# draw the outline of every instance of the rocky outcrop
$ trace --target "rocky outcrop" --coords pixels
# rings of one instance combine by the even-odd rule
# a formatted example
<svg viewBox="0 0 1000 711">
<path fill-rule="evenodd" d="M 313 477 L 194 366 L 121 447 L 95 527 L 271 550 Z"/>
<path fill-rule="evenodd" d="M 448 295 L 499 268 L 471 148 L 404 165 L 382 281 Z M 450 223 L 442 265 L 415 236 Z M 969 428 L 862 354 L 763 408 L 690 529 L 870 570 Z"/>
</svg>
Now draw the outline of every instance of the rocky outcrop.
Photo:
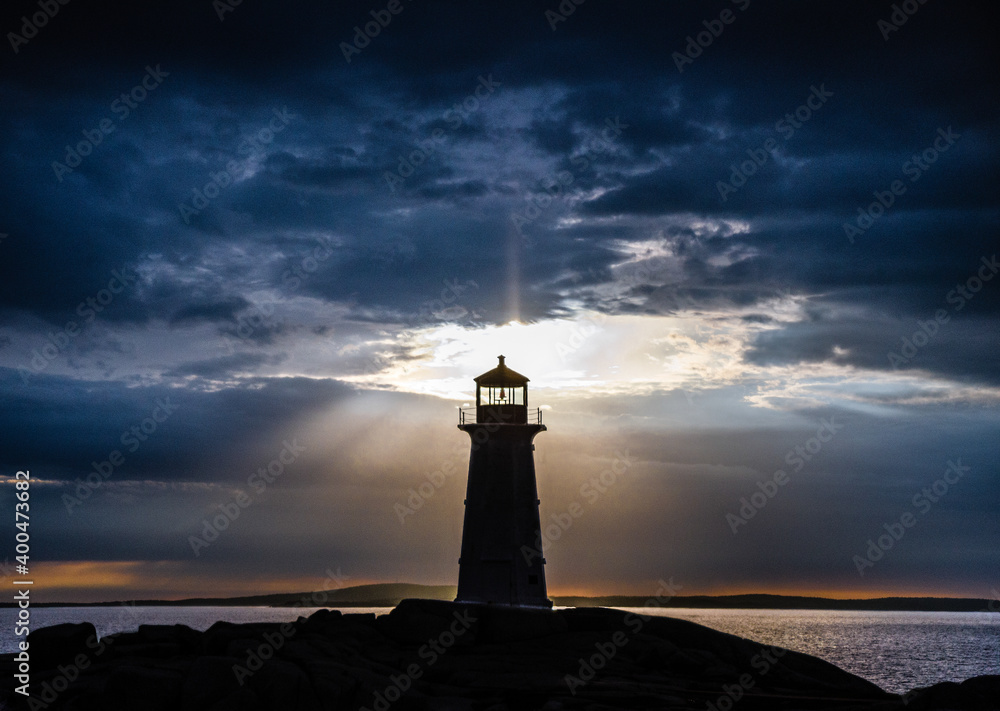
<svg viewBox="0 0 1000 711">
<path fill-rule="evenodd" d="M 137 632 L 111 635 L 98 640 L 91 625 L 61 625 L 36 631 L 28 637 L 31 669 L 30 700 L 14 692 L 15 654 L 0 656 L 0 699 L 12 707 L 100 711 L 123 709 L 205 711 L 314 711 L 337 709 L 547 709 L 695 709 L 703 711 L 786 709 L 868 709 L 875 711 L 942 709 L 1000 709 L 1000 677 L 979 677 L 960 684 L 940 684 L 899 697 L 815 657 L 763 645 L 677 619 L 643 616 L 612 609 L 520 610 L 425 600 L 405 600 L 388 615 L 348 614 L 325 610 L 287 624 L 235 624 L 220 622 L 202 633 L 183 626 L 142 625 Z"/>
</svg>

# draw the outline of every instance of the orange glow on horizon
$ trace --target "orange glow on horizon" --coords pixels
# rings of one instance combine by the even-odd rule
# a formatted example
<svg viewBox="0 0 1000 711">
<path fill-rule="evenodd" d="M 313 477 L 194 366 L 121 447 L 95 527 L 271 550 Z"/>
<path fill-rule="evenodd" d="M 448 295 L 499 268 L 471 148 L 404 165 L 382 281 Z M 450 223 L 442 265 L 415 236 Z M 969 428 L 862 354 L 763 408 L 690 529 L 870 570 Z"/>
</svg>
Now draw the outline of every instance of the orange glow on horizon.
<svg viewBox="0 0 1000 711">
<path fill-rule="evenodd" d="M 319 591 L 323 589 L 334 590 L 338 585 L 321 576 L 249 579 L 245 576 L 223 577 L 210 571 L 191 571 L 185 562 L 171 561 L 52 561 L 33 564 L 30 579 L 34 581 L 35 591 L 32 597 L 40 602 L 69 602 L 78 603 L 144 599 L 179 600 L 194 598 L 227 598 L 286 593 L 291 594 Z M 350 578 L 346 586 L 364 585 L 373 581 Z"/>
</svg>

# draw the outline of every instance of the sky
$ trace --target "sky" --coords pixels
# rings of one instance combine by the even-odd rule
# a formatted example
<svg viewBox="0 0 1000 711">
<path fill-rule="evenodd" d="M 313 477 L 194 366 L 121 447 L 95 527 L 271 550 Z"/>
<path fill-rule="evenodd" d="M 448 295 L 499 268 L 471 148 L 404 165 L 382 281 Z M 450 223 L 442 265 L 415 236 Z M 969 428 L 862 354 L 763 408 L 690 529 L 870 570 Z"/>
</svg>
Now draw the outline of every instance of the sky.
<svg viewBox="0 0 1000 711">
<path fill-rule="evenodd" d="M 0 383 L 0 560 L 14 577 L 16 472 L 30 472 L 30 568 L 36 601 L 95 601 L 291 592 L 373 582 L 456 583 L 470 442 L 457 427 L 457 408 L 475 398 L 472 378 L 494 367 L 498 355 L 530 379 L 530 404 L 542 407 L 547 430 L 534 443 L 550 594 L 653 594 L 668 579 L 685 594 L 756 592 L 860 597 L 930 595 L 1000 598 L 1000 363 L 995 9 L 971 2 L 689 2 L 338 3 L 201 1 L 192 4 L 12 2 L 0 26 Z"/>
</svg>

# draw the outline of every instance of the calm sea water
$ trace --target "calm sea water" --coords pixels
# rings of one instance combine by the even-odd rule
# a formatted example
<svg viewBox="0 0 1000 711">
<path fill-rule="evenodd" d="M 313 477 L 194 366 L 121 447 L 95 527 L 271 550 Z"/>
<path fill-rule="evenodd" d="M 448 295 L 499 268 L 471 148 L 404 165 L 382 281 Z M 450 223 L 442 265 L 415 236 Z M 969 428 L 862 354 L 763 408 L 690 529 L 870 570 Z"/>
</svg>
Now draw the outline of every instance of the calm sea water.
<svg viewBox="0 0 1000 711">
<path fill-rule="evenodd" d="M 765 643 L 804 652 L 827 660 L 890 691 L 898 693 L 944 681 L 960 681 L 976 675 L 1000 674 L 1000 613 L 741 610 L 625 608 L 644 614 L 667 615 L 696 622 L 705 626 Z M 219 619 L 234 622 L 287 621 L 312 614 L 317 608 L 225 607 L 119 607 L 32 608 L 33 628 L 68 622 L 92 621 L 100 635 L 121 631 L 135 631 L 139 624 L 184 624 L 202 631 Z M 0 652 L 15 651 L 18 639 L 13 636 L 16 609 L 0 608 Z M 342 611 L 387 614 L 392 608 L 349 608 Z"/>
<path fill-rule="evenodd" d="M 875 611 L 671 609 L 662 613 L 767 644 L 779 646 L 820 657 L 891 692 L 898 693 L 944 681 L 962 681 L 974 676 L 1000 673 L 1000 614 L 988 612 L 881 612 Z"/>
</svg>

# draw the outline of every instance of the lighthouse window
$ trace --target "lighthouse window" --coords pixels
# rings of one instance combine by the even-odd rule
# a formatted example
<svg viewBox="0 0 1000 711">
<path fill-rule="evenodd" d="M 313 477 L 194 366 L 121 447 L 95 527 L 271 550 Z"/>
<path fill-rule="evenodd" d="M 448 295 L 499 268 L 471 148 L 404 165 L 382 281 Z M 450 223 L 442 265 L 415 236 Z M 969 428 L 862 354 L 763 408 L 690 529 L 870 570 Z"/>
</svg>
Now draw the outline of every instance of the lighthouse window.
<svg viewBox="0 0 1000 711">
<path fill-rule="evenodd" d="M 528 578 L 528 583 L 531 585 L 537 585 L 538 583 L 538 576 L 536 575 L 529 575 Z"/>
<path fill-rule="evenodd" d="M 482 388 L 481 397 L 481 404 L 494 405 L 524 405 L 524 388 L 520 386 L 507 387 L 497 386 L 490 386 Z"/>
</svg>

